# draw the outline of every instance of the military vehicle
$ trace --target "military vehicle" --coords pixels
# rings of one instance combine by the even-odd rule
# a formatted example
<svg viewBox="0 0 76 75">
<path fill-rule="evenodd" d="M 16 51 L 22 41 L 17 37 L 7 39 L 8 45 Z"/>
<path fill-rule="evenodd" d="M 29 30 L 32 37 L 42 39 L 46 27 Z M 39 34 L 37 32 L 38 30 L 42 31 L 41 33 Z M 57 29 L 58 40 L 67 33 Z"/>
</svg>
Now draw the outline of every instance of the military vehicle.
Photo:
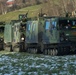
<svg viewBox="0 0 76 75">
<path fill-rule="evenodd" d="M 4 36 L 4 46 L 5 50 L 12 51 L 14 47 L 14 44 L 16 46 L 19 41 L 19 28 L 18 30 L 19 26 L 19 23 L 15 23 L 14 25 L 12 24 L 7 24 L 5 25 Z"/>
<path fill-rule="evenodd" d="M 47 19 L 45 21 L 43 36 L 43 40 L 42 38 L 44 49 L 43 48 L 44 52 L 43 50 L 44 54 L 57 55 L 62 54 L 60 55 L 75 53 L 76 51 L 76 33 L 75 35 L 76 31 L 76 18 L 61 17 L 57 18 L 59 17 L 55 18 L 57 17 L 53 18 Z"/>
<path fill-rule="evenodd" d="M 26 27 L 26 35 L 25 42 L 26 46 L 25 44 L 26 48 L 25 46 L 27 52 L 34 53 L 38 53 L 38 52 L 51 55 L 58 55 L 62 54 L 60 55 L 69 54 L 76 53 L 76 18 L 72 18 L 71 16 L 71 18 L 67 17 L 46 17 L 41 19 L 30 21 L 28 21 Z"/>
<path fill-rule="evenodd" d="M 42 28 L 44 24 L 44 21 L 43 20 L 39 21 L 41 20 L 30 20 L 32 21 L 28 21 L 26 27 L 26 32 L 25 45 L 26 47 L 25 48 L 27 52 L 34 53 L 41 53 L 41 50 L 42 38 L 43 29 Z"/>
<path fill-rule="evenodd" d="M 24 50 L 24 45 L 25 47 L 24 42 L 25 36 L 24 38 L 25 34 L 25 23 L 26 25 L 25 19 L 26 21 L 25 15 L 27 14 L 22 14 L 24 15 L 20 14 L 19 16 L 19 20 L 11 20 L 11 22 L 10 23 L 5 25 L 4 36 L 4 46 L 5 50 L 12 51 L 20 51 Z"/>
<path fill-rule="evenodd" d="M 27 19 L 27 16 L 24 14 L 20 14 L 19 16 L 19 20 L 15 21 L 13 21 L 9 24 L 6 24 L 5 27 L 4 38 L 5 48 L 7 48 L 7 47 L 11 49 L 6 49 L 4 50 L 17 51 L 21 51 L 19 52 L 25 51 L 31 53 L 41 53 L 51 55 L 60 55 L 60 54 L 62 55 L 67 54 L 76 53 L 76 18 L 74 17 L 75 18 L 71 17 L 41 17 L 33 19 Z"/>
</svg>

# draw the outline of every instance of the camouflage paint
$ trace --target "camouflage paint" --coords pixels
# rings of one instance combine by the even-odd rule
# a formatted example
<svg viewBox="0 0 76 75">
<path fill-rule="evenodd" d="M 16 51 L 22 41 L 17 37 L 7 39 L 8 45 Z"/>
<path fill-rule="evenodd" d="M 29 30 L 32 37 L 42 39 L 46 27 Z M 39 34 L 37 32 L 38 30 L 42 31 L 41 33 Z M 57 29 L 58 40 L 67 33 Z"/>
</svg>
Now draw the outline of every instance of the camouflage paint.
<svg viewBox="0 0 76 75">
<path fill-rule="evenodd" d="M 38 43 L 38 21 L 28 21 L 26 27 L 26 43 Z"/>
<path fill-rule="evenodd" d="M 12 26 L 10 24 L 6 24 L 5 26 L 4 33 L 4 41 L 5 43 L 12 42 Z"/>
<path fill-rule="evenodd" d="M 49 44 L 58 43 L 59 41 L 59 33 L 57 29 L 57 19 L 55 18 L 49 18 L 51 19 L 46 19 L 45 21 L 44 28 L 43 41 L 44 44 Z"/>
<path fill-rule="evenodd" d="M 12 36 L 13 34 L 12 41 L 15 43 L 20 42 L 20 29 L 19 31 L 20 27 L 20 23 L 16 23 L 13 25 Z"/>
<path fill-rule="evenodd" d="M 20 42 L 20 32 L 19 31 L 20 27 L 20 23 L 14 23 L 14 25 L 12 24 L 7 24 L 5 25 L 4 36 L 4 42 L 8 43 L 9 42 L 14 42 L 15 43 Z"/>
</svg>

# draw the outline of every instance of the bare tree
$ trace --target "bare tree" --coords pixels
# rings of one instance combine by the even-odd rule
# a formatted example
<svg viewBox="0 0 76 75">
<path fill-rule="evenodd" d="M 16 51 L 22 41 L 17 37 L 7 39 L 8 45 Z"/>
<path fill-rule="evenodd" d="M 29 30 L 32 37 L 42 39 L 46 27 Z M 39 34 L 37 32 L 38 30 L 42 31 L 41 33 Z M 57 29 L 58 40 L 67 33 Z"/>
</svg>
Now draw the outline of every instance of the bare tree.
<svg viewBox="0 0 76 75">
<path fill-rule="evenodd" d="M 33 5 L 40 4 L 38 3 L 43 3 L 42 8 L 42 12 L 47 14 L 49 16 L 66 16 L 64 15 L 68 12 L 71 12 L 76 11 L 76 0 L 15 0 L 15 2 L 12 8 L 10 9 L 14 10 L 28 6 Z M 7 10 L 6 3 L 7 0 L 0 0 L 0 10 L 1 8 L 0 13 L 4 14 L 6 11 Z M 46 2 L 48 3 L 45 3 Z M 9 9 L 9 8 L 8 7 L 8 9 Z"/>
<path fill-rule="evenodd" d="M 44 3 L 43 8 L 45 8 L 45 10 L 49 11 L 46 13 L 50 16 L 65 16 L 66 13 L 70 12 L 71 13 L 75 10 L 76 6 L 76 0 L 48 0 L 48 3 L 45 5 Z"/>
<path fill-rule="evenodd" d="M 1 10 L 0 9 L 1 14 L 6 14 L 7 10 L 6 4 L 5 0 L 4 1 L 0 1 L 0 8 Z"/>
</svg>

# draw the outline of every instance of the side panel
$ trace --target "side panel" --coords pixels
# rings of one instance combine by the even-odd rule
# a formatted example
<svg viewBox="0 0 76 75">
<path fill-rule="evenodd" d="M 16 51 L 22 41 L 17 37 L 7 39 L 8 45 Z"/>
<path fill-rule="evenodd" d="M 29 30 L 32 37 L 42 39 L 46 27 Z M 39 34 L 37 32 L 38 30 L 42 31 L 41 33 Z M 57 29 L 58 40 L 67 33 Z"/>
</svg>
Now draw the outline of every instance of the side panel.
<svg viewBox="0 0 76 75">
<path fill-rule="evenodd" d="M 29 21 L 27 22 L 26 31 L 26 43 L 38 43 L 38 21 Z"/>
<path fill-rule="evenodd" d="M 42 19 L 39 20 L 38 33 L 38 39 L 39 43 L 42 43 L 43 39 L 44 27 L 44 23 L 46 22 Z"/>
<path fill-rule="evenodd" d="M 12 26 L 10 24 L 6 24 L 8 25 L 5 25 L 4 34 L 4 42 L 7 43 L 12 41 L 12 34 L 11 36 L 12 30 Z"/>
<path fill-rule="evenodd" d="M 43 40 L 44 44 L 52 44 L 50 43 L 54 44 L 52 43 L 58 43 L 59 41 L 59 33 L 57 29 L 57 24 L 56 20 L 51 18 L 52 19 L 49 19 L 45 20 L 44 29 Z"/>
<path fill-rule="evenodd" d="M 13 33 L 12 31 L 13 35 L 12 33 L 13 38 L 13 42 L 16 43 L 20 42 L 20 29 L 19 31 L 20 27 L 20 23 L 15 23 L 13 27 Z"/>
<path fill-rule="evenodd" d="M 61 42 L 66 41 L 64 42 L 68 41 L 72 42 L 76 42 L 76 18 L 60 18 L 59 20 L 59 24 L 60 36 L 60 40 Z M 62 38 L 63 38 L 63 39 L 62 40 Z"/>
</svg>

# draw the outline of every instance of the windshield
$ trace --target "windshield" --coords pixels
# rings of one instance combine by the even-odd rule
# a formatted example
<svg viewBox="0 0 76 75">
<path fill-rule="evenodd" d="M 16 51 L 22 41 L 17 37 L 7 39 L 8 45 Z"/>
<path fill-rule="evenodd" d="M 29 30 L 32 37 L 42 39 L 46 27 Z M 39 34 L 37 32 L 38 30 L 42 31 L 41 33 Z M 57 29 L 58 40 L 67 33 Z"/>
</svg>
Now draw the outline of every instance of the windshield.
<svg viewBox="0 0 76 75">
<path fill-rule="evenodd" d="M 50 26 L 50 21 L 46 21 L 45 24 L 45 26 L 46 24 L 45 29 L 48 30 Z"/>
<path fill-rule="evenodd" d="M 64 20 L 59 20 L 59 29 L 76 29 L 76 20 L 71 20 L 68 19 Z"/>
<path fill-rule="evenodd" d="M 57 24 L 57 21 L 54 19 L 49 19 L 45 21 L 45 30 L 55 29 Z"/>
<path fill-rule="evenodd" d="M 31 23 L 33 22 L 30 21 L 28 22 L 27 23 L 26 30 L 29 31 L 31 30 Z"/>
</svg>

